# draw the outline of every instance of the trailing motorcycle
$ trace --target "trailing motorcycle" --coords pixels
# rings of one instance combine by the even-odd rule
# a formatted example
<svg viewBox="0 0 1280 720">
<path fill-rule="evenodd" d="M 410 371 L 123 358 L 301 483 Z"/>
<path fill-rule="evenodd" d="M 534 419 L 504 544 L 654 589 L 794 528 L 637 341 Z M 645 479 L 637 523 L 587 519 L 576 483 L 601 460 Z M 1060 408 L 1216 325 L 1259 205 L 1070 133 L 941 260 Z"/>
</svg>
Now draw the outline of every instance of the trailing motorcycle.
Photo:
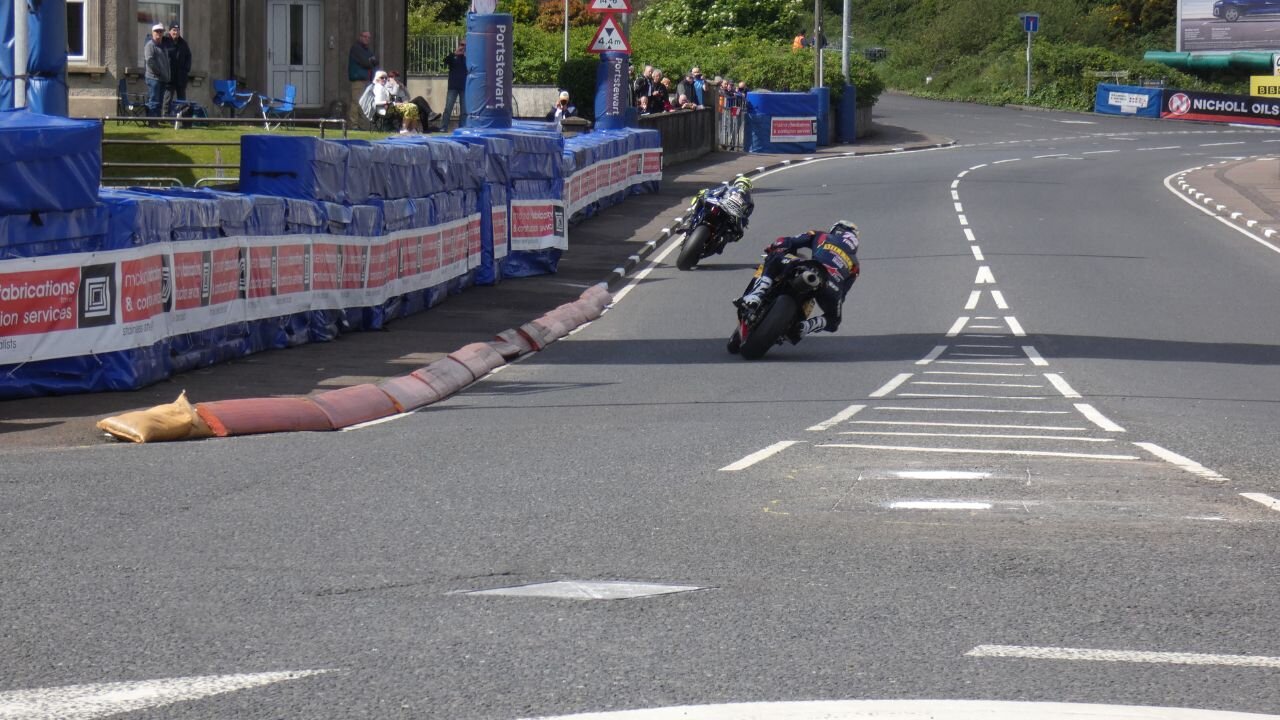
<svg viewBox="0 0 1280 720">
<path fill-rule="evenodd" d="M 769 349 L 790 339 L 796 343 L 800 337 L 792 335 L 799 324 L 807 318 L 816 300 L 817 292 L 825 281 L 826 271 L 818 261 L 788 253 L 778 258 L 781 268 L 773 282 L 765 292 L 758 307 L 750 308 L 739 300 L 734 303 L 737 307 L 739 326 L 730 339 L 728 345 L 728 352 L 741 355 L 744 359 L 751 360 L 762 358 Z M 757 270 L 753 280 L 760 277 L 768 261 L 767 257 Z"/>
<path fill-rule="evenodd" d="M 677 269 L 689 270 L 695 267 L 700 260 L 722 252 L 728 244 L 741 239 L 747 210 L 740 195 L 731 193 L 722 195 L 702 194 L 693 201 L 694 208 L 687 224 L 688 230 L 683 241 L 677 260 Z"/>
</svg>

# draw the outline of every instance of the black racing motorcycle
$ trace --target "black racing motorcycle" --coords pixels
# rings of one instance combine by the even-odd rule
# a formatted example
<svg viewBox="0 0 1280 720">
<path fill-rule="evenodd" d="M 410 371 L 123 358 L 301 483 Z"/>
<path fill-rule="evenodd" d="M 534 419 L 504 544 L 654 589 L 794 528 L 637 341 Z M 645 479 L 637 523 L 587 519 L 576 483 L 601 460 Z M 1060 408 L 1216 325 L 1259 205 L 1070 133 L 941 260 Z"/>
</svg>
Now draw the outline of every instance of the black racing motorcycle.
<svg viewBox="0 0 1280 720">
<path fill-rule="evenodd" d="M 789 339 L 798 343 L 799 336 L 791 336 L 798 324 L 806 319 L 816 300 L 817 291 L 822 287 L 826 273 L 822 265 L 814 260 L 788 253 L 775 260 L 782 265 L 774 281 L 766 291 L 759 306 L 753 309 L 746 307 L 740 299 L 733 304 L 737 305 L 739 326 L 730 339 L 728 345 L 729 353 L 740 354 L 746 360 L 760 359 L 773 347 Z M 754 277 L 758 279 L 768 261 L 768 257 L 757 270 Z"/>
<path fill-rule="evenodd" d="M 693 211 L 687 224 L 688 230 L 683 241 L 677 260 L 677 268 L 681 270 L 692 270 L 700 260 L 722 252 L 729 243 L 738 241 L 743 235 L 742 224 L 745 208 L 734 195 L 716 196 L 705 195 L 695 199 Z"/>
</svg>

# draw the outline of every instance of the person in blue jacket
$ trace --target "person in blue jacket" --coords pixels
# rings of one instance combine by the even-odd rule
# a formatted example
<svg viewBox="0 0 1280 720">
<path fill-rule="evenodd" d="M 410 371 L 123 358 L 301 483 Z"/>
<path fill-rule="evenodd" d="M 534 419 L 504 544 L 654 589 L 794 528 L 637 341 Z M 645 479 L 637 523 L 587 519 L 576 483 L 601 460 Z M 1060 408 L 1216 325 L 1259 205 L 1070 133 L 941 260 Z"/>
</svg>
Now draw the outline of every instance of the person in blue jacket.
<svg viewBox="0 0 1280 720">
<path fill-rule="evenodd" d="M 811 230 L 800 235 L 781 237 L 765 248 L 766 256 L 760 278 L 755 278 L 747 293 L 736 302 L 748 308 L 758 308 L 765 293 L 771 286 L 782 265 L 779 261 L 783 255 L 808 247 L 812 252 L 812 258 L 826 268 L 827 276 L 815 299 L 823 314 L 800 321 L 787 337 L 795 344 L 806 335 L 821 331 L 836 332 L 841 322 L 843 300 L 861 273 L 857 253 L 860 244 L 857 226 L 849 220 L 839 220 L 827 231 Z"/>
<path fill-rule="evenodd" d="M 465 43 L 459 43 L 452 54 L 445 56 L 443 61 L 448 71 L 447 93 L 441 123 L 441 131 L 447 131 L 455 102 L 459 105 L 459 119 L 458 128 L 466 125 L 467 110 L 465 94 L 467 74 L 467 63 L 465 55 Z"/>
</svg>

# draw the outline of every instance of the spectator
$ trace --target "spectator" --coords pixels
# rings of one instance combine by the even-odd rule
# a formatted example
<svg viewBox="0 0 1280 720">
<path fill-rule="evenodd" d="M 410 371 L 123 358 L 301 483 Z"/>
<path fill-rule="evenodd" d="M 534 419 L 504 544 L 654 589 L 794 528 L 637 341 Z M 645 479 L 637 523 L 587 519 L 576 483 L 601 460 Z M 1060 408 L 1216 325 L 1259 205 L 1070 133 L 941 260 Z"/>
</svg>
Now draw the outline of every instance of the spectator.
<svg viewBox="0 0 1280 720">
<path fill-rule="evenodd" d="M 419 132 L 428 130 L 442 116 L 438 113 L 434 112 L 428 102 L 422 96 L 415 96 L 412 100 L 408 99 L 406 86 L 400 83 L 400 77 L 398 71 L 388 71 L 386 87 L 393 103 L 400 105 L 410 102 L 416 109 L 416 120 L 414 124 Z"/>
<path fill-rule="evenodd" d="M 570 104 L 570 94 L 566 91 L 560 91 L 556 104 L 553 108 L 546 116 L 547 121 L 562 122 L 564 118 L 577 116 L 576 107 Z"/>
<path fill-rule="evenodd" d="M 407 102 L 397 103 L 388 87 L 389 77 L 387 71 L 377 70 L 370 88 L 372 99 L 372 108 L 371 119 L 380 118 L 392 124 L 398 120 L 400 124 L 399 134 L 404 134 L 421 131 L 419 109 L 415 104 Z"/>
<path fill-rule="evenodd" d="M 796 52 L 808 46 L 808 42 L 804 31 L 802 31 L 793 39 L 792 48 L 792 52 Z"/>
<path fill-rule="evenodd" d="M 162 106 L 165 90 L 171 80 L 171 71 L 168 56 L 164 48 L 164 26 L 156 23 L 151 30 L 151 36 L 144 48 L 144 75 L 148 90 L 146 105 L 146 115 L 153 117 L 162 116 Z"/>
<path fill-rule="evenodd" d="M 677 95 L 693 96 L 693 77 L 691 72 L 685 75 L 676 86 L 676 91 Z"/>
<path fill-rule="evenodd" d="M 441 122 L 441 130 L 447 132 L 455 101 L 459 108 L 459 118 L 458 127 L 465 127 L 467 112 L 465 94 L 465 89 L 467 74 L 467 63 L 465 55 L 465 43 L 460 41 L 453 53 L 445 57 L 444 63 L 448 70 L 448 81 L 444 112 Z"/>
<path fill-rule="evenodd" d="M 356 41 L 349 50 L 348 73 L 351 102 L 348 112 L 348 119 L 352 126 L 358 125 L 361 110 L 359 101 L 367 87 L 372 81 L 377 65 L 377 59 L 370 48 L 371 34 L 368 30 L 359 33 Z"/>
<path fill-rule="evenodd" d="M 640 115 L 651 114 L 651 110 L 649 105 L 650 95 L 641 95 L 637 101 L 637 109 Z"/>
<path fill-rule="evenodd" d="M 652 75 L 654 69 L 652 65 L 645 65 L 642 76 L 635 80 L 632 88 L 634 101 L 638 103 L 640 97 L 649 96 L 652 92 L 652 87 L 651 83 Z"/>
<path fill-rule="evenodd" d="M 740 81 L 737 85 L 737 93 L 745 99 L 745 96 L 749 91 L 748 85 L 744 81 Z"/>
<path fill-rule="evenodd" d="M 673 110 L 672 95 L 672 85 L 670 77 L 663 77 L 660 82 L 653 96 L 656 100 L 656 104 L 653 102 L 650 104 L 655 106 L 656 110 L 665 112 Z"/>
<path fill-rule="evenodd" d="M 700 68 L 694 67 L 691 71 L 693 82 L 693 93 L 689 96 L 699 105 L 704 105 L 704 98 L 705 82 Z"/>
<path fill-rule="evenodd" d="M 680 94 L 678 97 L 678 105 L 677 109 L 684 110 L 689 110 L 698 109 L 700 106 L 690 100 L 688 96 L 684 94 Z"/>
<path fill-rule="evenodd" d="M 172 108 L 173 100 L 186 101 L 186 89 L 192 64 L 192 54 L 188 44 L 181 34 L 179 24 L 171 24 L 164 46 L 170 65 L 170 79 L 168 89 L 169 98 L 164 104 L 164 108 Z"/>
</svg>

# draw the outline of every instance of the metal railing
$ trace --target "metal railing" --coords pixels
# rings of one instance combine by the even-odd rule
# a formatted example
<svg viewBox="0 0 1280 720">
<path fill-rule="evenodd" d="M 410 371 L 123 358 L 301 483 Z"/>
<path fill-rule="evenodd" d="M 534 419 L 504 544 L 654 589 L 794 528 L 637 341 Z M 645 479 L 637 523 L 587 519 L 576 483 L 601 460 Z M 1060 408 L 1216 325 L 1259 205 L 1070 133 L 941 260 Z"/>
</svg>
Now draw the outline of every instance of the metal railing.
<svg viewBox="0 0 1280 720">
<path fill-rule="evenodd" d="M 717 115 L 718 143 L 721 149 L 731 151 L 742 151 L 744 142 L 744 130 L 747 113 L 746 97 L 742 94 L 735 93 L 728 95 L 720 95 L 718 100 L 720 104 Z"/>
<path fill-rule="evenodd" d="M 347 121 L 343 119 L 325 118 L 271 118 L 269 122 L 261 118 L 235 118 L 172 116 L 105 116 L 100 119 L 104 127 L 102 143 L 104 159 L 107 146 L 185 146 L 240 147 L 240 139 L 226 140 L 136 139 L 111 139 L 106 136 L 105 127 L 108 122 L 132 122 L 173 124 L 174 128 L 219 125 L 260 125 L 267 123 L 268 130 L 281 124 L 318 128 L 321 139 L 325 137 L 325 127 L 334 126 L 341 128 L 342 137 L 348 137 Z M 196 178 L 194 185 L 233 183 L 236 179 L 223 176 L 224 171 L 230 170 L 239 173 L 239 164 L 222 163 L 221 151 L 215 150 L 215 163 L 132 162 L 102 162 L 102 184 L 107 185 L 123 184 L 146 185 L 162 184 L 184 186 L 177 177 L 148 175 L 130 176 L 107 175 L 108 169 L 144 170 L 213 170 L 218 173 L 214 178 Z"/>
<path fill-rule="evenodd" d="M 442 75 L 448 73 L 444 63 L 444 58 L 453 52 L 462 39 L 459 35 L 416 35 L 408 38 L 408 45 L 406 49 L 406 74 L 423 75 Z"/>
</svg>

